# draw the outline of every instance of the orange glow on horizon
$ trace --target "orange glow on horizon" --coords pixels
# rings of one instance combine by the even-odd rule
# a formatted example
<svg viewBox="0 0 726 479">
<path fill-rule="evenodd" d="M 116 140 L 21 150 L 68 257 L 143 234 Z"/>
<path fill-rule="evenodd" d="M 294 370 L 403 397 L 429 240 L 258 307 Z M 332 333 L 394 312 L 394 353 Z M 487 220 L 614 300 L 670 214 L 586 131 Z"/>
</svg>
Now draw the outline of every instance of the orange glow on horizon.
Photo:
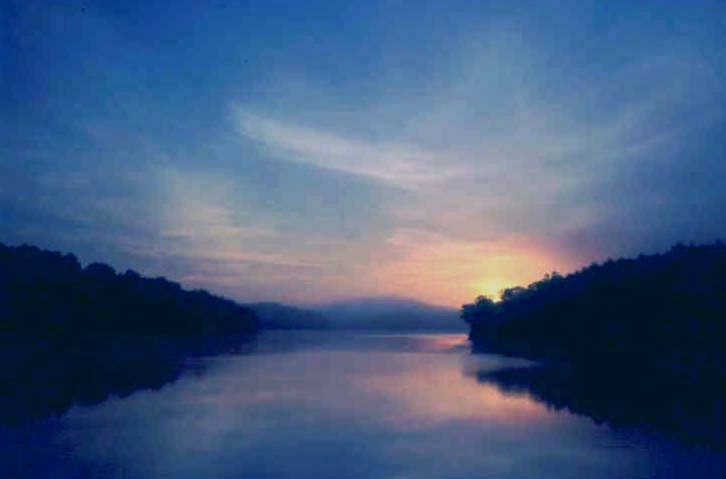
<svg viewBox="0 0 726 479">
<path fill-rule="evenodd" d="M 563 258 L 536 245 L 528 238 L 511 238 L 505 241 L 477 242 L 451 239 L 447 237 L 417 232 L 404 232 L 390 239 L 394 246 L 405 247 L 407 254 L 394 261 L 381 265 L 376 272 L 376 278 L 384 294 L 412 297 L 434 304 L 457 307 L 474 301 L 477 296 L 484 295 L 499 301 L 501 289 L 516 286 L 524 286 L 543 277 L 547 273 L 555 270 L 562 271 L 575 266 L 570 258 Z"/>
<path fill-rule="evenodd" d="M 494 277 L 479 282 L 477 285 L 478 294 L 488 297 L 498 303 L 501 299 L 501 294 L 504 289 L 515 286 L 517 286 L 498 277 Z"/>
</svg>

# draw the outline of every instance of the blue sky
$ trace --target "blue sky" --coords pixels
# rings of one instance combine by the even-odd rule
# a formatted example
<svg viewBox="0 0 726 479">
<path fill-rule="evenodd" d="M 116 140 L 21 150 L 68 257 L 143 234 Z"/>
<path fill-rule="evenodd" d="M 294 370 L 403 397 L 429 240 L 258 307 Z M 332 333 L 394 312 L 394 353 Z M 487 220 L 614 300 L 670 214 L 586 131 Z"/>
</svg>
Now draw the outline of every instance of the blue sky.
<svg viewBox="0 0 726 479">
<path fill-rule="evenodd" d="M 75 252 L 84 262 L 99 260 L 152 275 L 163 275 L 239 299 L 311 303 L 370 295 L 400 295 L 455 306 L 480 294 L 535 280 L 550 270 L 570 271 L 597 259 L 662 250 L 678 241 L 706 242 L 726 235 L 726 2 L 275 2 L 11 2 L 2 14 L 0 129 L 0 241 Z"/>
</svg>

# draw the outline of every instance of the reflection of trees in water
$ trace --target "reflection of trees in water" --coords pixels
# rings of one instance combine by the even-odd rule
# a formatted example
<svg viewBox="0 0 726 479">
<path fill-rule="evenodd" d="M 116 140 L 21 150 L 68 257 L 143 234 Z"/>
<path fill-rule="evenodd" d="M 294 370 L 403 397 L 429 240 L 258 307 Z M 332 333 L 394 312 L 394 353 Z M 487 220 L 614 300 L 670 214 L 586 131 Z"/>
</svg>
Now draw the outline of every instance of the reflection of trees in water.
<svg viewBox="0 0 726 479">
<path fill-rule="evenodd" d="M 250 337 L 232 336 L 207 337 L 115 336 L 84 335 L 71 338 L 40 339 L 22 336 L 3 337 L 0 342 L 0 357 L 2 364 L 0 371 L 0 424 L 18 424 L 44 417 L 63 414 L 74 404 L 97 404 L 112 396 L 125 397 L 138 390 L 147 389 L 155 390 L 179 378 L 184 371 L 186 359 L 203 355 L 233 352 L 244 352 L 253 346 Z"/>
<path fill-rule="evenodd" d="M 619 365 L 598 371 L 590 369 L 587 373 L 570 368 L 538 367 L 480 371 L 476 376 L 480 382 L 493 384 L 505 392 L 528 395 L 556 410 L 566 409 L 570 412 L 587 416 L 599 423 L 605 423 L 613 428 L 635 427 L 663 434 L 686 443 L 693 443 L 721 449 L 726 448 L 726 381 L 725 377 L 675 380 L 671 377 L 662 377 L 651 373 L 640 373 L 627 365 Z"/>
</svg>

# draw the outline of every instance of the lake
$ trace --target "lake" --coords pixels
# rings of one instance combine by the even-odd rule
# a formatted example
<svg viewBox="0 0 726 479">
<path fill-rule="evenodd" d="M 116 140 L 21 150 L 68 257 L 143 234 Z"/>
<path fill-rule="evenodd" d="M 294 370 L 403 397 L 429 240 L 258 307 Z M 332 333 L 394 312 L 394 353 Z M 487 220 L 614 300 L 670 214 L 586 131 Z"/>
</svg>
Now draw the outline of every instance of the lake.
<svg viewBox="0 0 726 479">
<path fill-rule="evenodd" d="M 123 398 L 113 397 L 97 404 L 76 405 L 59 417 L 40 419 L 25 424 L 0 426 L 0 476 L 5 479 L 58 478 L 252 478 L 370 479 L 403 478 L 721 478 L 726 477 L 726 457 L 723 450 L 688 444 L 641 428 L 613 428 L 564 409 L 557 410 L 524 390 L 514 390 L 483 379 L 488 372 L 529 366 L 526 361 L 494 355 L 471 355 L 464 334 L 386 334 L 331 332 L 265 332 L 235 353 L 187 360 L 179 377 L 157 389 L 138 390 Z"/>
</svg>

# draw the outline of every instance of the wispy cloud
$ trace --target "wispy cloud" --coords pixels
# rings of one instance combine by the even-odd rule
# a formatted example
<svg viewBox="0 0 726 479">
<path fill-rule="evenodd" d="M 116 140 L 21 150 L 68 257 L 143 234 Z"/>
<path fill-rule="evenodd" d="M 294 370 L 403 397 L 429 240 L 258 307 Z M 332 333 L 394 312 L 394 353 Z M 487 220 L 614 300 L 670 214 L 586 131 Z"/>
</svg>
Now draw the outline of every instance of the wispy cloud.
<svg viewBox="0 0 726 479">
<path fill-rule="evenodd" d="M 319 167 L 343 171 L 349 173 L 370 176 L 402 187 L 416 187 L 452 177 L 461 172 L 446 168 L 445 153 L 432 151 L 405 144 L 357 140 L 310 128 L 291 124 L 248 112 L 238 107 L 235 112 L 239 132 L 246 137 L 266 147 L 270 153 L 296 161 L 306 162 Z"/>
</svg>

